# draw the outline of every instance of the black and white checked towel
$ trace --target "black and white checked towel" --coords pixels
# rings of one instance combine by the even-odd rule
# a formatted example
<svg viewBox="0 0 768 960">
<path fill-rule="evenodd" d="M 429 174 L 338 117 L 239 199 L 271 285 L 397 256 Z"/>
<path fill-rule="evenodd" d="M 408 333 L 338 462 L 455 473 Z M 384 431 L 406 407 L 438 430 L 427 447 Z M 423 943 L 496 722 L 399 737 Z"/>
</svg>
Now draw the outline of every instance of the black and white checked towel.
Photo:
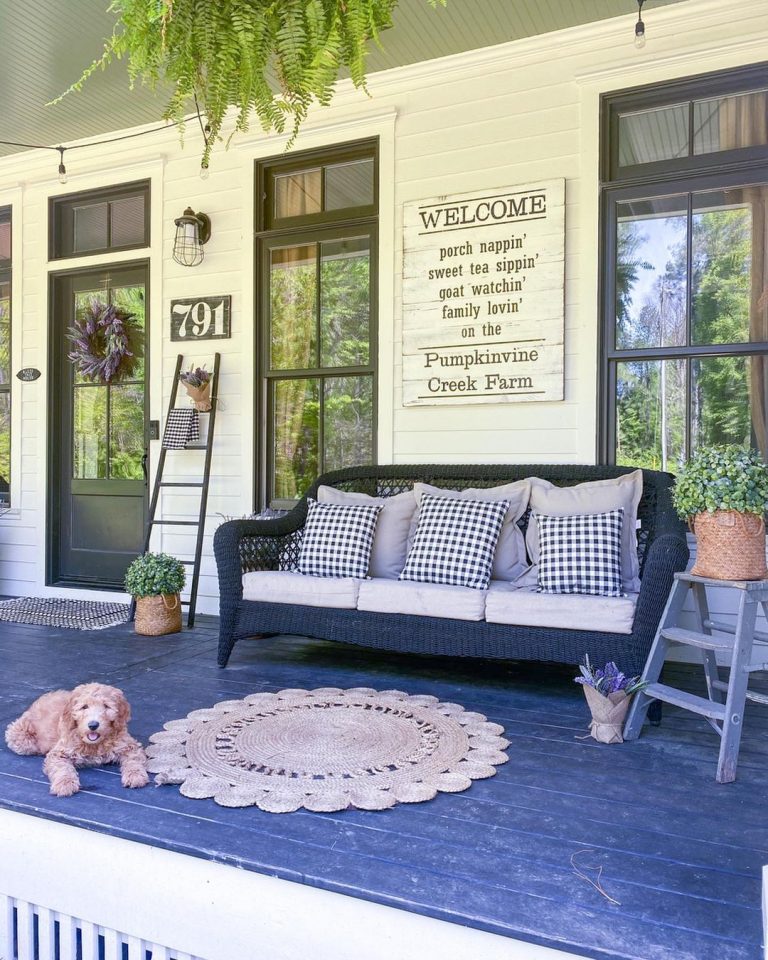
<svg viewBox="0 0 768 960">
<path fill-rule="evenodd" d="M 174 408 L 169 411 L 162 442 L 162 447 L 166 449 L 183 449 L 190 443 L 199 441 L 199 418 L 198 411 L 193 408 Z"/>
</svg>

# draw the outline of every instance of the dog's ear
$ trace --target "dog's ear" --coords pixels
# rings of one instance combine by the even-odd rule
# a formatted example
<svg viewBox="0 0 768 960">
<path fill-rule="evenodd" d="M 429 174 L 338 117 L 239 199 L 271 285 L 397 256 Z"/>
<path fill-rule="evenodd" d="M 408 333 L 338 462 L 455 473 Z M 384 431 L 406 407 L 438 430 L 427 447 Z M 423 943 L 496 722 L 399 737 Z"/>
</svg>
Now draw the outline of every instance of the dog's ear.
<svg viewBox="0 0 768 960">
<path fill-rule="evenodd" d="M 124 694 L 120 690 L 116 690 L 115 698 L 117 710 L 117 718 L 119 723 L 124 727 L 127 725 L 131 717 L 131 711 L 130 706 Z"/>
<path fill-rule="evenodd" d="M 74 705 L 77 693 L 73 690 L 69 697 L 65 703 L 62 710 L 59 721 L 59 731 L 60 735 L 72 732 L 76 729 L 77 723 L 74 709 Z"/>
</svg>

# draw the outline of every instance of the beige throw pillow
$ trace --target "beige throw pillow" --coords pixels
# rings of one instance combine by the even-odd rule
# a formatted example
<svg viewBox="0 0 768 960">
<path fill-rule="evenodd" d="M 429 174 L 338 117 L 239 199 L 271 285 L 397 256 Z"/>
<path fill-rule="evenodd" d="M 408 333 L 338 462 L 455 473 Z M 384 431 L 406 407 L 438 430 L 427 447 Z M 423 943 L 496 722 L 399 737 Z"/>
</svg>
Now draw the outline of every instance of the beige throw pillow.
<svg viewBox="0 0 768 960">
<path fill-rule="evenodd" d="M 530 507 L 532 512 L 552 516 L 594 515 L 621 508 L 625 509 L 622 533 L 622 579 L 625 592 L 636 593 L 640 588 L 636 525 L 638 509 L 643 490 L 643 470 L 637 470 L 614 479 L 591 481 L 567 487 L 560 487 L 540 478 L 530 478 Z M 526 543 L 531 564 L 538 564 L 540 556 L 537 522 L 529 522 L 527 528 Z"/>
<path fill-rule="evenodd" d="M 491 576 L 492 580 L 505 580 L 510 581 L 516 579 L 528 566 L 523 535 L 517 523 L 527 509 L 530 491 L 530 480 L 522 480 L 491 488 L 470 488 L 459 491 L 446 489 L 418 482 L 414 486 L 417 504 L 424 493 L 443 498 L 463 499 L 490 502 L 509 501 L 510 505 L 504 519 L 494 556 Z M 408 548 L 412 543 L 418 521 L 418 509 L 413 517 L 408 538 Z"/>
<path fill-rule="evenodd" d="M 373 497 L 363 493 L 342 491 L 330 486 L 322 485 L 318 488 L 317 498 L 319 502 L 342 504 L 355 504 L 384 505 L 378 516 L 369 566 L 369 576 L 374 578 L 397 579 L 405 564 L 408 547 L 408 537 L 412 519 L 416 511 L 416 498 L 413 491 L 407 491 L 391 497 Z"/>
</svg>

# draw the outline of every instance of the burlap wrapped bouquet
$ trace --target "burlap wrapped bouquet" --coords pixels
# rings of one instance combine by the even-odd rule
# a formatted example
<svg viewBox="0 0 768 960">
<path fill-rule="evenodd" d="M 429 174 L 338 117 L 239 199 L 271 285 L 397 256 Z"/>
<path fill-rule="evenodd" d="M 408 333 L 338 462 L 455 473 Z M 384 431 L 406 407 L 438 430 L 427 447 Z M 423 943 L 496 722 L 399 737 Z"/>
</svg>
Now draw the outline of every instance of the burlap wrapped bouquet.
<svg viewBox="0 0 768 960">
<path fill-rule="evenodd" d="M 592 716 L 589 729 L 592 737 L 599 742 L 608 744 L 623 743 L 623 727 L 632 695 L 636 691 L 642 688 L 645 684 L 639 677 L 626 677 L 618 668 L 614 662 L 608 662 L 604 668 L 594 669 L 586 655 L 584 664 L 579 666 L 580 676 L 576 678 L 576 682 L 582 685 Z"/>
</svg>

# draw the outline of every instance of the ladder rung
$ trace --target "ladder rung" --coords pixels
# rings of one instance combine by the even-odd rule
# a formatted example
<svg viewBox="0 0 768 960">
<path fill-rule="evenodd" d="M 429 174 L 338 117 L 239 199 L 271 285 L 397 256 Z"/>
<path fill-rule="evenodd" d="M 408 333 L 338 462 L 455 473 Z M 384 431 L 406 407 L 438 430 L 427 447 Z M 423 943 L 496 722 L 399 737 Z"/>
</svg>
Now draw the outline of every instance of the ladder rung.
<svg viewBox="0 0 768 960">
<path fill-rule="evenodd" d="M 708 628 L 733 635 L 736 633 L 736 625 L 724 622 L 709 620 L 705 620 L 704 625 Z M 768 633 L 759 631 L 753 631 L 753 638 L 759 641 L 768 642 Z"/>
<path fill-rule="evenodd" d="M 170 525 L 193 526 L 199 526 L 197 521 L 162 520 L 152 519 L 150 522 L 151 525 Z"/>
<path fill-rule="evenodd" d="M 694 695 L 660 683 L 652 683 L 645 687 L 642 692 L 647 696 L 688 710 L 712 719 L 725 720 L 725 705 L 700 696 Z"/>
<path fill-rule="evenodd" d="M 201 481 L 189 482 L 177 482 L 161 481 L 158 486 L 165 487 L 190 487 L 201 488 L 205 484 Z"/>
<path fill-rule="evenodd" d="M 207 450 L 207 444 L 189 444 L 181 449 L 188 450 Z"/>
<path fill-rule="evenodd" d="M 716 638 L 703 633 L 688 630 L 676 627 L 667 627 L 660 631 L 661 635 L 666 639 L 686 645 L 703 649 L 716 650 L 731 650 L 733 647 L 733 641 L 725 638 Z"/>
<path fill-rule="evenodd" d="M 746 690 L 746 698 L 752 701 L 764 704 L 768 704 L 768 695 L 759 693 L 755 691 Z M 728 683 L 724 681 L 714 681 L 712 685 L 716 688 L 728 692 Z"/>
</svg>

